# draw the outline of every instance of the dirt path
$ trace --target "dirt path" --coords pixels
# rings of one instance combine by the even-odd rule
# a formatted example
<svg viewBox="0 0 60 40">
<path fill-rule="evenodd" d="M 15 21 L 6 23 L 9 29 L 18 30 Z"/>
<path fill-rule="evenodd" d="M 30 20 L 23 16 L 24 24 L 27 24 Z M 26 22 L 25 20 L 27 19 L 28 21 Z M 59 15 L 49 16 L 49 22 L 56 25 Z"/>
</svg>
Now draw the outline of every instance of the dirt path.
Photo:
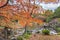
<svg viewBox="0 0 60 40">
<path fill-rule="evenodd" d="M 28 40 L 60 40 L 60 35 L 51 35 L 47 36 L 49 35 L 45 35 L 35 34 L 37 35 L 32 35 L 32 37 Z"/>
</svg>

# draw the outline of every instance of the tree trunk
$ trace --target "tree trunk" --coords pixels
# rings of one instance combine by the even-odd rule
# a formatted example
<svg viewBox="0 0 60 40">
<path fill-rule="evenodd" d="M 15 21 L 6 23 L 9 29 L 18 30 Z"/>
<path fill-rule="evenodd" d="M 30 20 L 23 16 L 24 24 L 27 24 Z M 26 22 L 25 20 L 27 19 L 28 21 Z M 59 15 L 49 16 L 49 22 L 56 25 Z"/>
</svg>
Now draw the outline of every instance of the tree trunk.
<svg viewBox="0 0 60 40">
<path fill-rule="evenodd" d="M 25 26 L 25 33 L 27 33 L 27 26 Z"/>
</svg>

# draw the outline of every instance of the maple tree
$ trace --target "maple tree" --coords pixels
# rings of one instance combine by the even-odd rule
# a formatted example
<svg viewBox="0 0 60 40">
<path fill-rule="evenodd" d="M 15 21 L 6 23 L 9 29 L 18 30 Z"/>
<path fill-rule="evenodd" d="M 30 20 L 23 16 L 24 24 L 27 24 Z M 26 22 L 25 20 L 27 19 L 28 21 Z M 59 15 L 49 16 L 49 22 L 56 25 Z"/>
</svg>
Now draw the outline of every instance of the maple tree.
<svg viewBox="0 0 60 40">
<path fill-rule="evenodd" d="M 31 14 L 32 15 L 34 13 L 39 13 L 39 11 L 41 8 L 42 7 L 38 5 L 40 4 L 36 4 L 37 1 L 39 2 L 40 0 L 39 1 L 37 0 L 9 0 L 10 3 L 9 3 L 5 6 L 1 8 L 0 9 L 0 15 L 5 17 L 7 19 L 4 21 L 8 21 L 6 22 L 11 28 L 11 26 L 14 27 L 12 25 L 16 25 L 14 26 L 17 27 L 17 25 L 14 21 L 13 23 L 12 20 L 18 20 L 18 24 L 22 26 L 23 27 L 27 26 L 25 25 L 30 25 L 31 22 L 35 22 L 39 24 L 43 23 L 43 20 L 38 19 L 36 18 L 32 18 Z M 1 3 L 0 5 L 1 7 Z M 6 2 L 7 2 L 7 1 L 6 0 Z M 10 24 L 11 24 L 11 25 L 10 25 Z"/>
</svg>

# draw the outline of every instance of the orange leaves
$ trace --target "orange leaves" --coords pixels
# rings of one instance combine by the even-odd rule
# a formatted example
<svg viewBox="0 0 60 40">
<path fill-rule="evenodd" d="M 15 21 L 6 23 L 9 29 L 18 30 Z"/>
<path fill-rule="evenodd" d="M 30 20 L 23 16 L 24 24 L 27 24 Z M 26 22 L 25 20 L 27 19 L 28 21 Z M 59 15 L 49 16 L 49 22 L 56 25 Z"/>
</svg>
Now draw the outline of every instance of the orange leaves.
<svg viewBox="0 0 60 40">
<path fill-rule="evenodd" d="M 6 4 L 8 0 L 0 0 L 0 7 L 4 6 Z"/>
<path fill-rule="evenodd" d="M 43 20 L 38 19 L 34 19 L 34 22 L 37 22 L 39 24 L 43 23 Z"/>
<path fill-rule="evenodd" d="M 56 0 L 45 0 L 45 2 L 56 2 Z"/>
<path fill-rule="evenodd" d="M 25 27 L 26 23 L 26 21 L 24 20 L 19 20 L 19 24 L 23 27 Z"/>
<path fill-rule="evenodd" d="M 4 20 L 6 21 L 7 20 L 7 22 L 11 20 L 10 18 L 12 18 L 12 20 L 13 20 L 17 19 L 19 24 L 23 27 L 27 26 L 25 25 L 31 25 L 29 26 L 33 25 L 29 23 L 34 22 L 35 22 L 39 24 L 44 22 L 41 20 L 36 19 L 31 17 L 29 13 L 28 12 L 19 14 L 17 13 L 13 14 L 13 17 L 12 15 L 11 17 L 12 13 L 7 13 L 7 11 L 3 12 L 2 11 L 2 16 L 4 16 L 8 18 L 8 19 Z"/>
<path fill-rule="evenodd" d="M 57 0 L 38 0 L 41 2 L 45 1 L 44 2 L 46 3 L 51 2 L 57 2 Z"/>
<path fill-rule="evenodd" d="M 1 11 L 1 15 L 4 16 L 9 19 L 10 16 L 9 16 L 7 11 Z"/>
<path fill-rule="evenodd" d="M 22 15 L 20 16 L 27 18 L 31 17 L 30 16 L 29 12 L 24 12 L 26 13 L 23 12 L 19 14 Z"/>
<path fill-rule="evenodd" d="M 18 20 L 18 23 L 17 24 L 20 24 L 21 26 L 20 27 L 22 26 L 22 27 L 25 27 L 26 25 L 34 25 L 30 23 L 35 22 L 39 24 L 44 22 L 42 20 L 36 19 L 31 17 L 30 12 L 29 11 L 23 11 L 21 10 L 21 12 L 18 11 L 18 7 L 17 6 L 10 6 L 10 5 L 8 5 L 2 8 L 0 8 L 0 10 L 1 12 L 0 12 L 2 16 L 4 16 L 6 20 L 5 21 L 7 20 L 7 23 L 8 23 L 8 21 L 11 22 L 11 20 Z M 17 1 L 22 1 L 22 0 L 17 0 Z M 10 23 L 13 26 L 13 22 L 12 23 Z M 30 11 L 34 9 L 30 9 Z M 17 27 L 15 23 L 14 26 L 16 26 Z M 32 6 L 32 5 L 31 6 Z M 34 6 L 35 7 L 35 6 Z M 28 8 L 29 8 L 29 7 Z M 33 7 L 32 7 L 33 8 Z M 20 9 L 19 10 L 20 10 Z M 33 13 L 33 12 L 32 13 Z M 10 26 L 10 25 L 9 26 Z"/>
</svg>

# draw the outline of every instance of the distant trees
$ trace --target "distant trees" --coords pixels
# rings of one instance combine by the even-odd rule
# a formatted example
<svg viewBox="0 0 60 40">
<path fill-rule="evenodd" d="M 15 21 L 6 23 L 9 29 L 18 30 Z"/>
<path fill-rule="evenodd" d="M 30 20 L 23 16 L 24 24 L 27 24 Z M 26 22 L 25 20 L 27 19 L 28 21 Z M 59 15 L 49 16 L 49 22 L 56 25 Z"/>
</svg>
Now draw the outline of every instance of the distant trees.
<svg viewBox="0 0 60 40">
<path fill-rule="evenodd" d="M 52 14 L 50 14 L 50 12 L 47 11 L 45 12 L 46 13 L 45 15 L 47 16 L 48 15 L 47 19 L 46 19 L 46 22 L 48 22 L 51 21 L 52 19 L 55 19 L 55 18 L 60 18 L 60 7 L 58 7 L 57 9 L 56 8 L 54 12 L 51 12 Z M 47 13 L 49 13 L 47 14 Z M 47 14 L 47 15 L 46 14 Z M 49 14 L 49 15 L 48 15 Z"/>
<path fill-rule="evenodd" d="M 44 15 L 48 17 L 49 16 L 54 13 L 51 11 L 53 10 L 46 10 L 44 14 Z"/>
<path fill-rule="evenodd" d="M 60 18 L 60 7 L 59 7 L 55 10 L 54 15 L 55 18 Z"/>
<path fill-rule="evenodd" d="M 53 13 L 54 14 L 52 10 L 46 10 L 44 16 L 46 17 L 45 21 L 48 22 L 52 20 L 53 17 Z"/>
</svg>

